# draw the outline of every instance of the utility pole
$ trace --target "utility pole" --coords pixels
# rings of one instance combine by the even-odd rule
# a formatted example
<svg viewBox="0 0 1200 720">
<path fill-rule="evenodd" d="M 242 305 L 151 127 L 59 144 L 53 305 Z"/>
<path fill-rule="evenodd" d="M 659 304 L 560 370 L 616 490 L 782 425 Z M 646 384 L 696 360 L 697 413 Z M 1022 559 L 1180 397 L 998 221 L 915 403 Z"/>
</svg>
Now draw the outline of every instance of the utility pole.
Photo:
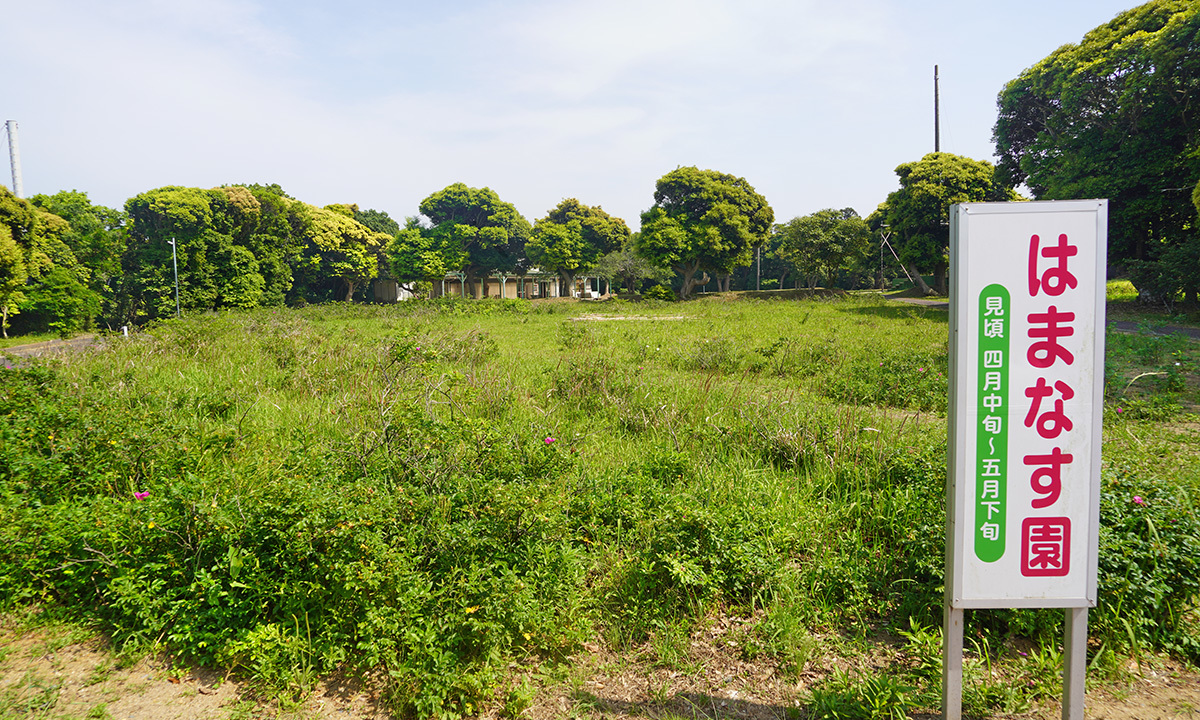
<svg viewBox="0 0 1200 720">
<path fill-rule="evenodd" d="M 168 241 L 172 248 L 172 254 L 174 274 L 175 288 L 176 312 L 176 318 L 180 318 L 180 312 L 179 289 L 177 264 L 176 243 L 175 239 L 173 238 Z"/>
<path fill-rule="evenodd" d="M 940 121 L 939 98 L 938 75 L 938 66 L 934 65 L 934 108 L 935 152 L 940 152 Z"/>
<path fill-rule="evenodd" d="M 879 275 L 879 281 L 878 286 L 881 291 L 887 289 L 884 277 L 884 248 L 887 243 L 891 233 L 890 230 L 884 230 L 889 226 L 885 224 L 881 228 L 880 258 Z"/>
<path fill-rule="evenodd" d="M 756 291 L 761 291 L 761 252 L 762 248 L 761 245 L 757 248 L 756 255 Z"/>
<path fill-rule="evenodd" d="M 23 186 L 21 174 L 17 128 L 17 122 L 13 120 L 5 121 L 8 138 L 11 169 L 13 182 L 13 193 L 18 198 L 23 198 Z"/>
</svg>

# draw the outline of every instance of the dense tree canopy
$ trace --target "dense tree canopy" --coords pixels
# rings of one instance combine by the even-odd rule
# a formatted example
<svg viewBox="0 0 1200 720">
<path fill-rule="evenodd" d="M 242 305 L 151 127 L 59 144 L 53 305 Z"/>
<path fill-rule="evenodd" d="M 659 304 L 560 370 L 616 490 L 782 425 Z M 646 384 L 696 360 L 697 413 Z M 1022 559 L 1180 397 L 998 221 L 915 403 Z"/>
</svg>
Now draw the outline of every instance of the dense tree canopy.
<svg viewBox="0 0 1200 720">
<path fill-rule="evenodd" d="M 130 224 L 130 236 L 125 261 L 125 293 L 129 306 L 125 309 L 130 319 L 163 317 L 174 313 L 174 266 L 178 267 L 179 303 L 185 308 L 209 309 L 226 306 L 245 307 L 248 301 L 241 292 L 247 287 L 260 289 L 265 284 L 256 262 L 248 264 L 246 256 L 233 250 L 235 231 L 229 196 L 220 190 L 180 187 L 165 187 L 139 194 L 125 202 Z M 227 288 L 239 292 L 233 299 L 223 295 Z M 247 278 L 234 277 L 233 273 L 248 273 Z"/>
<path fill-rule="evenodd" d="M 86 193 L 75 191 L 62 191 L 52 195 L 34 195 L 30 200 L 31 204 L 64 220 L 69 227 L 62 237 L 81 265 L 88 270 L 90 290 L 98 295 L 102 302 L 101 315 L 111 315 L 116 305 L 116 295 L 122 277 L 121 260 L 126 244 L 125 215 L 119 210 L 92 204 Z"/>
<path fill-rule="evenodd" d="M 226 185 L 210 189 L 170 186 L 148 191 L 127 200 L 124 212 L 91 204 L 85 192 L 67 191 L 20 200 L 0 185 L 0 328 L 7 328 L 12 318 L 17 332 L 55 330 L 64 333 L 89 327 L 97 316 L 111 327 L 175 314 L 172 242 L 177 253 L 180 302 L 183 309 L 251 308 L 263 305 L 349 299 L 386 266 L 382 249 L 400 229 L 386 213 L 349 204 L 320 208 L 295 200 L 276 185 Z"/>
<path fill-rule="evenodd" d="M 803 217 L 797 217 L 778 228 L 779 243 L 773 254 L 792 264 L 798 274 L 807 279 L 810 287 L 815 287 L 819 280 L 831 287 L 839 271 L 852 269 L 862 264 L 871 253 L 870 238 L 871 232 L 866 223 L 853 209 L 825 209 Z"/>
<path fill-rule="evenodd" d="M 399 231 L 385 249 L 389 264 L 390 275 L 405 289 L 415 293 L 417 289 L 416 283 L 432 283 L 464 266 L 468 260 L 466 250 L 452 237 L 448 229 L 441 231 L 422 225 L 418 217 L 409 217 L 406 222 L 405 228 Z"/>
<path fill-rule="evenodd" d="M 6 335 L 10 320 L 18 313 L 22 314 L 20 331 L 40 331 L 53 330 L 63 333 L 90 327 L 100 308 L 100 297 L 87 287 L 91 274 L 87 266 L 79 261 L 68 242 L 72 232 L 70 224 L 61 217 L 14 195 L 6 188 L 0 187 L 0 225 L 5 228 L 0 241 L 0 332 Z"/>
<path fill-rule="evenodd" d="M 355 204 L 353 218 L 375 232 L 394 237 L 399 233 L 401 229 L 398 223 L 385 212 L 372 209 L 360 210 Z"/>
<path fill-rule="evenodd" d="M 575 198 L 564 200 L 534 225 L 532 236 L 525 246 L 525 254 L 531 264 L 549 272 L 557 272 L 567 288 L 573 287 L 576 273 L 593 267 L 601 255 L 623 248 L 630 237 L 630 231 L 623 219 L 612 217 L 601 208 L 583 205 Z"/>
<path fill-rule="evenodd" d="M 19 312 L 21 304 L 25 301 L 24 289 L 27 278 L 22 248 L 14 241 L 12 231 L 8 225 L 0 223 L 0 333 L 4 338 L 8 337 L 9 318 Z"/>
<path fill-rule="evenodd" d="M 286 301 L 319 300 L 334 296 L 331 292 L 318 292 L 326 288 L 296 287 L 294 271 L 299 265 L 306 242 L 302 234 L 302 225 L 294 211 L 296 202 L 277 185 L 251 185 L 245 187 L 257 203 L 257 211 L 245 210 L 247 220 L 256 217 L 257 224 L 248 223 L 244 226 L 253 230 L 245 237 L 244 246 L 252 252 L 258 262 L 264 285 L 260 304 L 266 306 L 280 305 Z M 243 198 L 239 204 L 250 205 L 249 200 Z"/>
<path fill-rule="evenodd" d="M 1200 270 L 1178 256 L 1197 253 L 1183 246 L 1196 244 L 1195 218 L 1187 196 L 1200 173 L 1200 5 L 1195 0 L 1155 0 L 1123 13 L 1087 34 L 1079 44 L 1066 44 L 1010 82 L 999 95 L 995 137 L 1000 171 L 1010 183 L 1025 183 L 1037 199 L 1109 198 L 1109 263 L 1128 271 L 1143 294 L 1160 297 L 1185 291 L 1195 298 Z"/>
<path fill-rule="evenodd" d="M 530 225 L 512 204 L 502 201 L 496 193 L 489 188 L 471 188 L 462 183 L 455 183 L 425 198 L 420 205 L 420 212 L 433 224 L 427 231 L 434 239 L 432 246 L 443 249 L 442 256 L 448 271 L 464 271 L 468 286 L 475 286 L 476 278 L 494 272 L 513 271 L 530 234 Z M 454 264 L 461 253 L 465 255 L 465 262 Z"/>
<path fill-rule="evenodd" d="M 641 215 L 642 226 L 636 250 L 654 264 L 671 268 L 682 275 L 681 297 L 688 298 L 695 287 L 703 283 L 696 275 L 702 271 L 712 271 L 720 275 L 728 275 L 734 268 L 751 262 L 753 248 L 767 241 L 774 218 L 773 210 L 745 179 L 711 170 L 684 167 L 666 174 L 656 183 L 655 205 Z"/>
<path fill-rule="evenodd" d="M 995 169 L 990 163 L 947 153 L 929 153 L 919 161 L 902 164 L 895 169 L 902 188 L 889 194 L 887 199 L 868 220 L 875 225 L 889 225 L 900 257 L 924 291 L 931 291 L 921 278 L 922 272 L 934 275 L 936 292 L 945 294 L 949 243 L 949 207 L 955 203 L 1014 200 L 1020 199 L 1010 187 L 998 182 Z"/>
<path fill-rule="evenodd" d="M 355 291 L 377 275 L 381 248 L 391 237 L 374 231 L 354 219 L 353 212 L 338 211 L 344 206 L 320 208 L 288 198 L 275 186 L 227 186 L 208 190 L 182 187 L 159 188 L 133 197 L 125 204 L 129 220 L 129 240 L 124 259 L 123 314 L 130 319 L 160 317 L 174 312 L 172 240 L 177 251 L 180 303 L 185 308 L 253 307 L 299 300 L 311 301 L 351 299 Z"/>
<path fill-rule="evenodd" d="M 338 299 L 351 300 L 355 290 L 377 276 L 379 264 L 378 257 L 392 237 L 386 234 L 373 231 L 350 216 L 329 208 L 319 208 L 303 203 L 293 203 L 293 211 L 299 222 L 302 237 L 307 241 L 301 264 L 307 275 L 338 280 L 345 283 L 346 293 Z"/>
</svg>

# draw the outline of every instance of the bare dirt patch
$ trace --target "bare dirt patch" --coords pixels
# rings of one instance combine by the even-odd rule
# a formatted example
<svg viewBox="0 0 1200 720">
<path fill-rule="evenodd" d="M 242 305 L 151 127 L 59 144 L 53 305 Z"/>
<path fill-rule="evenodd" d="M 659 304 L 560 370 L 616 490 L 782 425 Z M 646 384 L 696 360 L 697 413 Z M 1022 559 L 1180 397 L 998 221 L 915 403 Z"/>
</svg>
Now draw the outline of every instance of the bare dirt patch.
<svg viewBox="0 0 1200 720">
<path fill-rule="evenodd" d="M 0 350 L 0 357 L 8 356 L 12 358 L 20 358 L 37 357 L 78 350 L 99 346 L 102 341 L 93 334 L 87 333 L 67 339 L 57 339 L 34 343 L 11 346 Z"/>
<path fill-rule="evenodd" d="M 337 676 L 326 677 L 304 701 L 291 708 L 257 697 L 248 686 L 217 671 L 176 666 L 167 654 L 147 655 L 131 662 L 115 655 L 101 637 L 58 628 L 23 633 L 9 629 L 0 634 L 0 718 L 107 718 L 137 720 L 193 720 L 197 718 L 289 718 L 359 720 L 381 720 L 391 716 L 383 710 L 377 694 L 357 681 Z"/>
<path fill-rule="evenodd" d="M 517 716 L 531 720 L 555 720 L 562 718 L 698 718 L 752 720 L 803 719 L 805 697 L 838 667 L 886 672 L 907 661 L 892 638 L 881 637 L 868 655 L 845 658 L 820 648 L 838 646 L 836 639 L 816 636 L 817 650 L 800 673 L 788 672 L 770 658 L 745 659 L 740 640 L 754 619 L 723 617 L 696 629 L 686 640 L 686 656 L 664 664 L 649 645 L 618 653 L 597 643 L 588 643 L 563 667 L 548 669 L 535 662 L 510 667 L 512 687 L 523 683 L 537 690 L 530 703 Z M 22 632 L 10 629 L 0 631 L 0 718 L 117 718 L 135 720 L 189 720 L 193 718 L 291 718 L 311 720 L 380 720 L 391 717 L 380 701 L 378 693 L 354 679 L 337 676 L 327 678 L 302 702 L 290 707 L 256 697 L 249 685 L 215 671 L 176 666 L 168 655 L 150 655 L 126 664 L 98 636 L 56 628 Z M 1123 682 L 1096 682 L 1088 690 L 1086 717 L 1092 720 L 1200 720 L 1200 674 L 1168 659 L 1156 658 L 1149 664 L 1131 666 Z M 1059 718 L 1061 709 L 1050 701 L 1021 714 L 987 716 L 1001 720 Z M 914 720 L 932 720 L 942 716 L 931 708 L 909 713 Z M 480 715 L 488 719 L 502 717 L 503 697 Z"/>
<path fill-rule="evenodd" d="M 620 321 L 627 320 L 658 321 L 676 321 L 692 319 L 684 316 L 622 316 L 606 315 L 588 314 L 572 318 L 572 321 L 582 322 Z"/>
<path fill-rule="evenodd" d="M 667 667 L 657 661 L 649 647 L 629 653 L 617 653 L 591 642 L 572 661 L 575 674 L 565 683 L 542 685 L 532 706 L 522 715 L 533 720 L 551 720 L 559 718 L 696 718 L 754 720 L 802 720 L 808 716 L 804 706 L 811 690 L 824 682 L 837 668 L 888 673 L 909 662 L 894 638 L 879 637 L 872 651 L 864 656 L 842 657 L 833 652 L 822 653 L 821 646 L 839 646 L 837 639 L 814 636 L 818 649 L 800 673 L 788 672 L 769 658 L 745 661 L 737 638 L 748 630 L 752 619 L 724 618 L 691 634 L 688 657 Z M 1132 666 L 1124 682 L 1096 682 L 1088 691 L 1085 716 L 1092 720 L 1162 720 L 1184 718 L 1200 720 L 1200 674 L 1167 658 L 1155 658 L 1152 665 Z M 1045 702 L 1019 714 L 994 713 L 985 717 L 997 720 L 1056 719 L 1062 715 L 1058 702 Z M 934 720 L 943 716 L 937 708 L 917 708 L 908 714 L 914 720 Z"/>
</svg>

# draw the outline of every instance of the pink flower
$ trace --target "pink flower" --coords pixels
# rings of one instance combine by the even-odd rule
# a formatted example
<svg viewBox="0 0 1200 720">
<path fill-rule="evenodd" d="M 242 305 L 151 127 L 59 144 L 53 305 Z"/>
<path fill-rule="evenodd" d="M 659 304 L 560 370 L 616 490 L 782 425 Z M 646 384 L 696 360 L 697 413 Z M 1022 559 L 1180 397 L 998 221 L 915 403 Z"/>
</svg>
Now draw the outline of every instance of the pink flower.
<svg viewBox="0 0 1200 720">
<path fill-rule="evenodd" d="M 1132 499 L 1134 503 L 1140 505 L 1144 505 L 1145 503 L 1144 499 L 1140 496 L 1135 495 Z"/>
<path fill-rule="evenodd" d="M 134 496 L 136 500 L 140 501 L 145 499 L 151 494 L 147 491 L 145 492 L 134 492 Z"/>
<path fill-rule="evenodd" d="M 555 438 L 549 436 L 544 439 L 545 444 L 549 445 L 555 442 Z"/>
<path fill-rule="evenodd" d="M 1120 408 L 1116 408 L 1115 412 L 1118 413 L 1122 413 L 1124 409 Z"/>
</svg>

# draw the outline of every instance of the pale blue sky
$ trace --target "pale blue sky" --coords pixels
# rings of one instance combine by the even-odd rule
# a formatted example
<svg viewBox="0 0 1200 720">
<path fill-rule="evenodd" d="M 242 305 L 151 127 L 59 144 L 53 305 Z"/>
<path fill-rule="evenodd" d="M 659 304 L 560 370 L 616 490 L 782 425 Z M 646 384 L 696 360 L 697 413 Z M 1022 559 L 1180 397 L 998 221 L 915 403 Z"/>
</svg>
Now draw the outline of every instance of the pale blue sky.
<svg viewBox="0 0 1200 720">
<path fill-rule="evenodd" d="M 933 150 L 933 65 L 940 65 L 942 150 L 991 161 L 996 95 L 1006 82 L 1053 51 L 1136 4 L 1127 0 L 1012 0 L 1004 3 L 939 0 L 652 0 L 457 2 L 162 0 L 0 0 L 0 119 L 18 121 L 25 195 L 78 188 L 100 204 L 119 207 L 130 196 L 163 185 L 211 186 L 246 182 L 277 183 L 298 199 L 320 205 L 345 201 L 385 211 L 399 220 L 415 213 L 422 198 L 456 181 L 493 188 L 532 222 L 567 196 L 603 208 L 636 226 L 659 177 L 678 166 L 694 165 L 743 176 L 773 205 L 779 222 L 827 207 L 852 207 L 866 216 L 898 185 L 893 168 Z"/>
</svg>

